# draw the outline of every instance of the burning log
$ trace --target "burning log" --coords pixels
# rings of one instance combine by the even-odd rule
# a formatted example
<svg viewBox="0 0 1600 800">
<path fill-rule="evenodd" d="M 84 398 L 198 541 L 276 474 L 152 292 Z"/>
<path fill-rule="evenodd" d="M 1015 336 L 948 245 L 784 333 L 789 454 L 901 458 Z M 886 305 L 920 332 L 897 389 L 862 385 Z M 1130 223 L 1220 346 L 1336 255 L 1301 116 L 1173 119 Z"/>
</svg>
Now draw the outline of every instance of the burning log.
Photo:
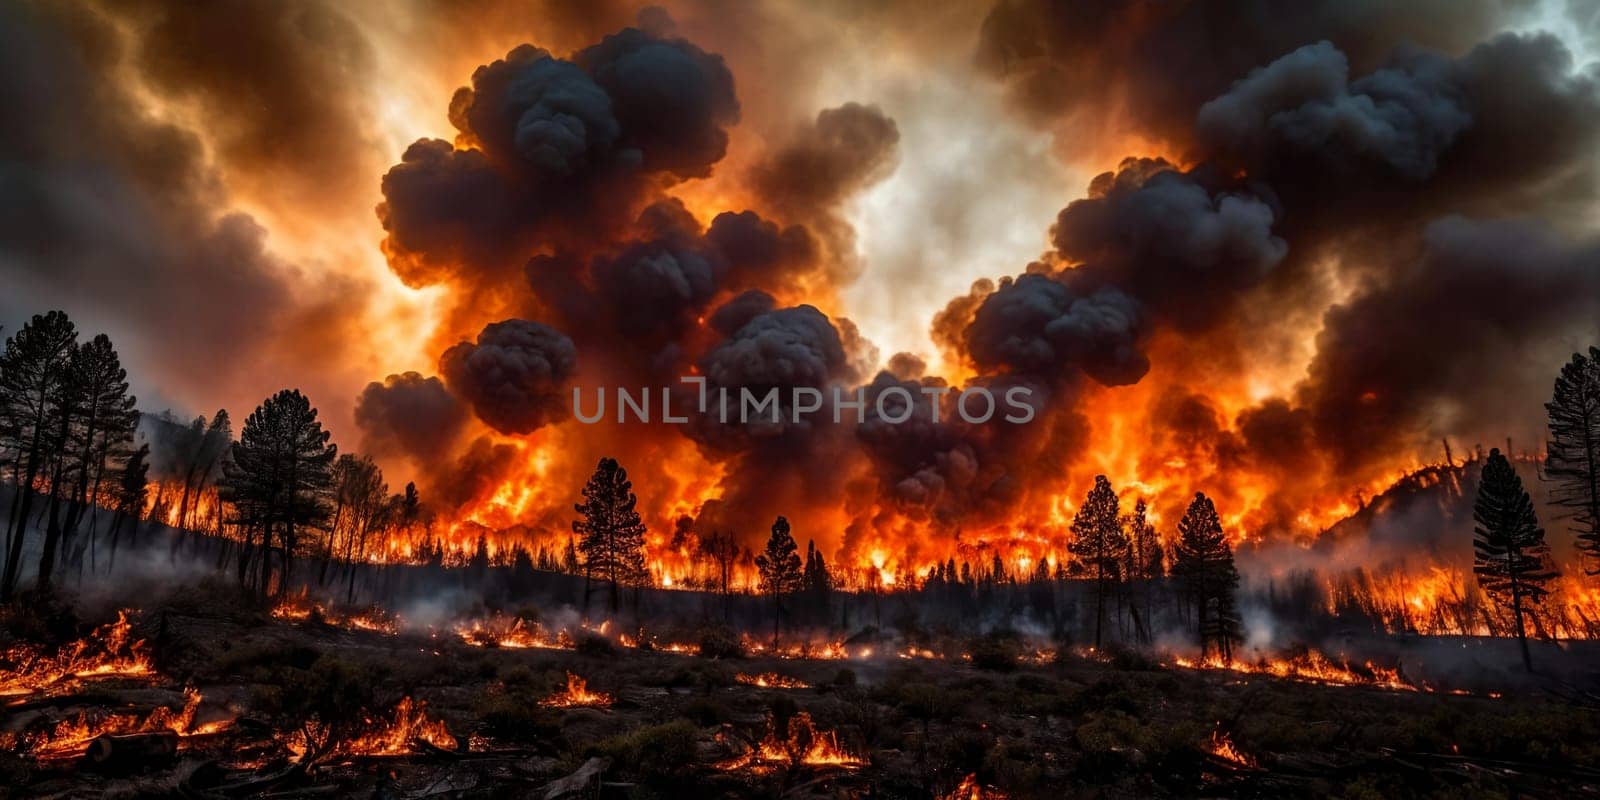
<svg viewBox="0 0 1600 800">
<path fill-rule="evenodd" d="M 156 675 L 145 642 L 133 638 L 131 625 L 125 611 L 119 611 L 117 621 L 97 628 L 88 636 L 66 645 L 53 655 L 45 655 L 41 649 L 28 645 L 12 647 L 0 655 L 0 662 L 8 666 L 0 672 L 0 697 L 19 696 L 49 691 L 86 679 L 121 677 L 148 677 Z"/>
<path fill-rule="evenodd" d="M 151 766 L 167 764 L 175 759 L 179 748 L 179 735 L 171 729 L 144 733 L 120 734 L 102 734 L 91 741 L 82 761 L 85 768 L 108 774 L 127 774 L 145 769 Z"/>
</svg>

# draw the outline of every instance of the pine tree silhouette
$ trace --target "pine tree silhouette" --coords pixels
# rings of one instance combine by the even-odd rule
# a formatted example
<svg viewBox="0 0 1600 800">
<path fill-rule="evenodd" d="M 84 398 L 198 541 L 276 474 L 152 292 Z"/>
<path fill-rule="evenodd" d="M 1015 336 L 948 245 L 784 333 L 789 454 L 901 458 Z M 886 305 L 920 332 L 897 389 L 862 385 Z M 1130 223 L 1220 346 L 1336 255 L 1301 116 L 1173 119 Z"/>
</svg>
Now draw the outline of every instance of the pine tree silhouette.
<svg viewBox="0 0 1600 800">
<path fill-rule="evenodd" d="M 780 515 L 774 522 L 765 551 L 755 559 L 760 575 L 761 590 L 772 596 L 774 604 L 774 630 L 773 643 L 774 649 L 778 646 L 783 597 L 800 589 L 803 581 L 800 558 L 786 518 Z"/>
<path fill-rule="evenodd" d="M 1580 555 L 1593 566 L 1584 566 L 1588 575 L 1600 575 L 1600 348 L 1591 347 L 1588 356 L 1574 354 L 1555 382 L 1551 401 L 1546 405 L 1550 435 L 1544 467 L 1544 476 L 1553 483 L 1552 503 L 1564 508 L 1572 520 Z"/>
<path fill-rule="evenodd" d="M 595 471 L 582 490 L 584 502 L 573 506 L 581 518 L 572 522 L 572 530 L 580 536 L 577 546 L 586 580 L 602 576 L 609 584 L 609 609 L 614 615 L 618 609 L 620 587 L 640 585 L 647 577 L 643 548 L 646 529 L 636 509 L 637 500 L 626 472 L 615 459 L 607 457 L 600 460 Z M 589 595 L 586 583 L 585 602 Z"/>
<path fill-rule="evenodd" d="M 1236 613 L 1234 596 L 1239 580 L 1232 553 L 1221 526 L 1220 518 L 1211 500 L 1202 493 L 1197 493 L 1178 525 L 1179 539 L 1173 573 L 1181 582 L 1197 612 L 1197 630 L 1203 659 L 1214 651 L 1226 662 L 1231 662 L 1233 644 L 1242 638 L 1241 627 Z"/>
<path fill-rule="evenodd" d="M 1557 575 L 1545 565 L 1548 552 L 1543 529 L 1539 527 L 1530 497 L 1511 464 L 1497 449 L 1492 449 L 1484 466 L 1474 507 L 1475 533 L 1475 573 L 1482 588 L 1500 603 L 1511 608 L 1525 670 L 1533 670 L 1526 634 L 1526 618 L 1548 593 L 1545 585 Z"/>
<path fill-rule="evenodd" d="M 1105 475 L 1096 475 L 1094 486 L 1089 492 L 1074 518 L 1071 528 L 1074 538 L 1068 549 L 1094 574 L 1096 591 L 1095 648 L 1102 646 L 1105 601 L 1109 584 L 1120 580 L 1120 566 L 1129 544 L 1123 530 L 1118 497 Z"/>
</svg>

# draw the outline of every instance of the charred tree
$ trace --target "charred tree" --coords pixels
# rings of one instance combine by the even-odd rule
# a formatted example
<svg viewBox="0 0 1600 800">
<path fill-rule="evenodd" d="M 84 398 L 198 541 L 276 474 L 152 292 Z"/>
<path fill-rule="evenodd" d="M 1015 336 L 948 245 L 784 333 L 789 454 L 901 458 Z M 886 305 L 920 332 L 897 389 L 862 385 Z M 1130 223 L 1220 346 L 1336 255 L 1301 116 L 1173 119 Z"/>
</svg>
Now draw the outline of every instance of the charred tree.
<svg viewBox="0 0 1600 800">
<path fill-rule="evenodd" d="M 1588 356 L 1575 354 L 1556 379 L 1551 401 L 1546 405 L 1550 434 L 1544 471 L 1545 478 L 1554 484 L 1551 500 L 1572 519 L 1580 555 L 1586 560 L 1585 572 L 1590 575 L 1600 574 L 1600 348 L 1591 347 Z"/>
<path fill-rule="evenodd" d="M 784 516 L 778 516 L 774 523 L 765 549 L 755 560 L 759 573 L 762 592 L 773 598 L 774 648 L 778 645 L 784 597 L 798 590 L 802 585 L 803 577 L 801 560 L 797 552 L 797 545 L 790 532 L 790 525 Z"/>
<path fill-rule="evenodd" d="M 1179 538 L 1173 572 L 1196 611 L 1197 632 L 1203 660 L 1214 650 L 1225 662 L 1231 662 L 1232 646 L 1243 637 L 1236 613 L 1234 596 L 1239 580 L 1232 553 L 1213 502 L 1202 493 L 1197 493 L 1178 525 Z"/>
<path fill-rule="evenodd" d="M 572 530 L 581 537 L 577 545 L 586 579 L 585 601 L 589 595 L 587 581 L 598 575 L 609 582 L 609 609 L 614 615 L 619 607 L 620 587 L 640 584 L 646 576 L 643 548 L 646 529 L 636 509 L 637 500 L 626 472 L 614 458 L 600 459 L 595 471 L 582 490 L 584 501 L 574 507 L 580 518 L 572 523 Z"/>
<path fill-rule="evenodd" d="M 1497 449 L 1492 449 L 1484 466 L 1474 507 L 1475 533 L 1475 573 L 1482 588 L 1499 603 L 1510 608 L 1525 670 L 1533 671 L 1526 633 L 1526 619 L 1547 594 L 1546 584 L 1557 576 L 1547 565 L 1548 547 L 1534 511 L 1531 499 L 1511 464 Z"/>
</svg>

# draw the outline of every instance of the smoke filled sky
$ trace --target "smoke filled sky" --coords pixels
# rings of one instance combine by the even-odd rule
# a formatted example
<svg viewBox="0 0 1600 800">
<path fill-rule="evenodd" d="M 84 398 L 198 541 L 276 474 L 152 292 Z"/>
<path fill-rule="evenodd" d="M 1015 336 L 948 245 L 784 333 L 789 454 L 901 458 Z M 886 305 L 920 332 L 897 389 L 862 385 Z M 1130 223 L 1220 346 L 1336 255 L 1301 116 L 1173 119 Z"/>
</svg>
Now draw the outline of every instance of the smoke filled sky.
<svg viewBox="0 0 1600 800">
<path fill-rule="evenodd" d="M 416 478 L 444 513 L 495 529 L 560 530 L 570 497 L 599 455 L 615 455 L 633 472 L 652 530 L 668 532 L 679 518 L 748 531 L 781 512 L 831 546 L 863 555 L 911 526 L 955 539 L 985 530 L 1045 537 L 1102 471 L 1171 514 L 1198 488 L 1215 494 L 1230 524 L 1258 536 L 1307 534 L 1356 493 L 1435 456 L 1440 437 L 1539 450 L 1541 403 L 1567 354 L 1600 340 L 1600 67 L 1600 7 L 1592 2 L 1305 2 L 1277 12 L 1248 3 L 832 3 L 148 2 L 5 3 L 0 16 L 0 322 L 8 332 L 50 307 L 118 343 L 143 409 L 242 415 L 277 388 L 303 388 L 344 448 L 374 454 L 397 483 Z M 1029 386 L 1039 417 L 1023 431 L 945 422 L 892 430 L 880 424 L 754 428 L 714 423 L 578 429 L 565 415 L 572 386 L 655 386 L 692 372 L 728 387 Z"/>
</svg>

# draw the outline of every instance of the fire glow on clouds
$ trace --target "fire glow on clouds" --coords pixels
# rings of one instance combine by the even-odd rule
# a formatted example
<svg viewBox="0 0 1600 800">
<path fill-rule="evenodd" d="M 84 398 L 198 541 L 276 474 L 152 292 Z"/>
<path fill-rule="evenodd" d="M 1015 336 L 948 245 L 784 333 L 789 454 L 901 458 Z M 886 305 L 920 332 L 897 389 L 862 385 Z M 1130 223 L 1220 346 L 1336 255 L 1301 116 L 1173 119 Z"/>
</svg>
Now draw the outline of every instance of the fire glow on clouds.
<svg viewBox="0 0 1600 800">
<path fill-rule="evenodd" d="M 921 4 L 705 3 L 263 4 L 232 8 L 109 3 L 12 5 L 0 12 L 6 206 L 0 233 L 0 320 L 58 306 L 119 343 L 145 408 L 243 412 L 283 385 L 304 388 L 345 448 L 374 454 L 394 484 L 413 478 L 445 520 L 535 537 L 567 531 L 571 496 L 602 454 L 629 468 L 657 549 L 675 529 L 730 529 L 753 541 L 777 513 L 847 561 L 920 563 L 989 541 L 1054 554 L 1073 506 L 1099 472 L 1173 521 L 1196 489 L 1214 496 L 1236 539 L 1310 537 L 1432 454 L 1440 437 L 1538 447 L 1542 402 L 1558 364 L 1596 337 L 1595 202 L 1600 100 L 1585 21 L 1561 4 L 1508 12 L 1489 2 L 1302 3 L 1259 20 L 1253 3 L 1002 2 L 933 9 Z M 698 413 L 646 425 L 576 424 L 568 401 L 575 386 L 664 386 L 686 374 L 712 389 L 777 395 L 777 420 Z M 975 424 L 951 401 L 973 391 L 1026 398 L 1027 424 Z M 809 393 L 865 397 L 866 411 L 832 426 L 795 413 Z"/>
</svg>

